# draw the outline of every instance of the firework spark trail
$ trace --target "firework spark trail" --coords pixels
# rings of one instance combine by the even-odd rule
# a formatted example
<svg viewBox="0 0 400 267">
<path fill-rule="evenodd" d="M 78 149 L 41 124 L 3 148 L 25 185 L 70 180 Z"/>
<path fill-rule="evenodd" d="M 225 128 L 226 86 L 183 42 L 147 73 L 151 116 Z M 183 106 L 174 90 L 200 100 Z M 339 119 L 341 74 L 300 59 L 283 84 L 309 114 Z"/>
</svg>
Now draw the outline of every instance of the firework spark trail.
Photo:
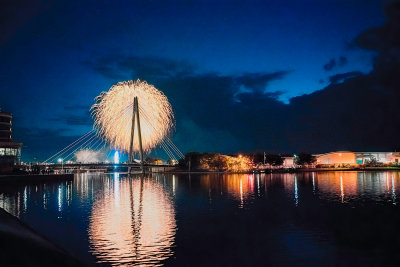
<svg viewBox="0 0 400 267">
<path fill-rule="evenodd" d="M 99 134 L 112 146 L 117 149 L 127 152 L 129 152 L 133 111 L 132 110 L 134 97 L 138 97 L 141 122 L 141 126 L 143 150 L 147 152 L 159 145 L 167 135 L 171 133 L 174 125 L 174 118 L 172 108 L 166 96 L 160 91 L 153 86 L 143 81 L 138 80 L 136 81 L 129 81 L 121 82 L 111 87 L 109 91 L 103 93 L 96 98 L 97 103 L 92 106 L 92 112 L 95 122 L 94 124 Z M 134 152 L 139 152 L 139 147 L 138 138 L 134 138 Z M 135 137 L 137 137 L 137 127 L 135 127 Z"/>
<path fill-rule="evenodd" d="M 176 159 L 173 152 L 179 157 L 177 158 L 183 158 L 184 156 L 182 152 L 178 149 L 169 137 L 166 137 L 165 139 L 161 141 L 161 145 L 164 150 L 168 156 L 172 159 L 176 160 Z M 146 119 L 144 122 L 150 124 L 148 125 L 154 129 L 156 128 L 151 124 L 151 120 L 149 120 L 146 114 L 141 109 L 140 111 Z"/>
<path fill-rule="evenodd" d="M 161 145 L 164 144 L 162 147 L 171 159 L 176 159 L 175 156 L 170 157 L 172 156 L 171 155 L 175 154 L 171 152 L 175 152 L 179 159 L 180 158 L 184 158 L 185 157 L 183 154 L 176 146 L 168 136 L 162 141 Z M 145 120 L 145 123 L 149 123 L 150 126 L 155 129 L 155 127 L 151 124 L 151 120 L 148 119 L 146 113 L 145 113 L 141 110 L 140 109 L 142 115 L 148 120 Z M 168 153 L 169 151 L 170 153 Z"/>
<path fill-rule="evenodd" d="M 174 155 L 168 147 L 165 141 L 166 140 L 161 140 L 160 145 L 166 153 L 170 159 L 175 159 Z M 144 123 L 149 125 L 148 126 L 154 129 L 156 128 L 151 124 L 151 123 L 146 114 L 140 109 L 140 112 L 146 120 L 144 120 Z"/>
</svg>

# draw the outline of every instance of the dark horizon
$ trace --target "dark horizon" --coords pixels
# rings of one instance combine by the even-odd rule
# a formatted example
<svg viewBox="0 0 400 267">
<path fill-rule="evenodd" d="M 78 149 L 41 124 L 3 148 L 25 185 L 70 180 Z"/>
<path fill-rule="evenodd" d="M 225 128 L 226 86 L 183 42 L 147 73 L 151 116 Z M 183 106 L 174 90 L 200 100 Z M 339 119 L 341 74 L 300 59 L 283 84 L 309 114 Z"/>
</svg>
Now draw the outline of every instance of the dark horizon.
<svg viewBox="0 0 400 267">
<path fill-rule="evenodd" d="M 90 130 L 93 122 L 88 111 L 95 97 L 119 81 L 139 78 L 152 84 L 167 96 L 175 112 L 176 128 L 171 140 L 185 153 L 191 151 L 228 153 L 258 151 L 289 153 L 303 152 L 318 153 L 342 150 L 359 151 L 399 151 L 400 114 L 398 104 L 400 97 L 400 1 L 305 1 L 300 4 L 293 1 L 251 2 L 184 2 L 178 1 L 145 3 L 140 1 L 119 6 L 98 2 L 94 8 L 91 0 L 77 4 L 64 1 L 56 3 L 39 1 L 1 4 L 0 42 L 0 109 L 14 114 L 13 140 L 23 142 L 22 159 L 30 162 L 34 157 L 44 160 Z"/>
</svg>

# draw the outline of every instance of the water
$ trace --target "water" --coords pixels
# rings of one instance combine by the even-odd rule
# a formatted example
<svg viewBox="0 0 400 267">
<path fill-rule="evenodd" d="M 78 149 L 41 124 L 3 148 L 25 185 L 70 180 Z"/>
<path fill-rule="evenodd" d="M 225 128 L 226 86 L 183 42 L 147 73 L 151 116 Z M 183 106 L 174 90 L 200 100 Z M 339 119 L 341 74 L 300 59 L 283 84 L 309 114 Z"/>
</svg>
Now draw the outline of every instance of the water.
<svg viewBox="0 0 400 267">
<path fill-rule="evenodd" d="M 207 174 L 156 174 L 142 177 L 138 176 L 128 177 L 121 174 L 78 174 L 72 182 L 58 182 L 34 185 L 1 186 L 0 191 L 0 206 L 61 246 L 75 256 L 88 264 L 158 266 L 203 266 L 312 265 L 386 265 L 399 263 L 400 235 L 398 229 L 400 225 L 400 172 L 312 172 L 293 174 L 233 174 L 229 175 Z"/>
</svg>

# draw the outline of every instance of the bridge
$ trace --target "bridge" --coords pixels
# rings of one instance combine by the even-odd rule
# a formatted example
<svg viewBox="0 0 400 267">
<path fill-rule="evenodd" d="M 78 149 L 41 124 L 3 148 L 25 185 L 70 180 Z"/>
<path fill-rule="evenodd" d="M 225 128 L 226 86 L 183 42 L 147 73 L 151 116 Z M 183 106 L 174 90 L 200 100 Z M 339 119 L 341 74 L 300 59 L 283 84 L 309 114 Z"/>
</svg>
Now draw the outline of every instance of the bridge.
<svg viewBox="0 0 400 267">
<path fill-rule="evenodd" d="M 37 171 L 65 172 L 69 173 L 85 171 L 94 172 L 128 172 L 130 169 L 130 172 L 135 173 L 143 172 L 150 173 L 165 172 L 172 171 L 177 168 L 177 166 L 165 164 L 143 164 L 143 165 L 135 163 L 121 163 L 117 164 L 109 163 L 76 163 L 60 164 L 40 164 L 34 165 L 31 167 Z M 26 168 L 29 166 L 23 166 Z"/>
<path fill-rule="evenodd" d="M 122 170 L 129 173 L 134 172 L 158 172 L 171 170 L 175 168 L 174 165 L 164 164 L 146 164 L 144 157 L 144 150 L 142 142 L 142 137 L 141 121 L 140 116 L 143 116 L 145 126 L 147 126 L 147 131 L 156 129 L 149 117 L 139 105 L 139 101 L 137 96 L 135 96 L 132 103 L 126 106 L 123 111 L 127 114 L 122 116 L 128 116 L 130 130 L 123 135 L 125 138 L 129 133 L 129 148 L 121 149 L 121 152 L 128 152 L 128 159 L 126 163 L 119 163 L 119 149 L 108 144 L 98 131 L 93 130 L 85 134 L 66 147 L 61 150 L 50 157 L 41 164 L 34 167 L 41 171 L 47 170 L 60 171 L 58 170 L 78 171 L 82 170 L 105 171 Z M 184 157 L 182 153 L 174 144 L 166 134 L 158 142 L 158 146 L 164 150 L 170 160 L 174 162 Z M 112 152 L 116 151 L 114 157 L 114 163 L 93 163 L 104 161 L 104 156 L 107 160 Z M 137 149 L 134 148 L 134 144 L 135 130 L 137 133 Z M 77 156 L 81 151 L 86 160 L 80 160 Z M 136 150 L 141 160 L 135 160 L 134 155 Z M 77 158 L 77 163 L 70 160 L 75 157 Z M 107 149 L 109 152 L 107 156 L 103 155 Z M 115 128 L 122 127 L 119 125 L 114 125 Z M 101 152 L 102 154 L 95 155 Z M 146 135 L 142 136 L 146 138 Z"/>
</svg>

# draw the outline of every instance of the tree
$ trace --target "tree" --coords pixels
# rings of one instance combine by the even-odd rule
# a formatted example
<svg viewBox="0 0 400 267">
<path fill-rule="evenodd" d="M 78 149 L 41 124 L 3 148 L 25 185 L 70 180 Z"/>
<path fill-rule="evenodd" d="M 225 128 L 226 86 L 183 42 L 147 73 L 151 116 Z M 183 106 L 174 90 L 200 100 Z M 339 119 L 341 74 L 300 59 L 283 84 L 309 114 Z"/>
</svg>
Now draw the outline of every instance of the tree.
<svg viewBox="0 0 400 267">
<path fill-rule="evenodd" d="M 213 155 L 209 163 L 209 167 L 212 169 L 219 171 L 223 171 L 227 169 L 227 162 L 226 157 L 220 154 L 216 154 L 214 155 Z"/>
<path fill-rule="evenodd" d="M 264 162 L 264 153 L 256 153 L 250 156 L 250 158 L 252 158 L 254 164 L 263 164 Z"/>
<path fill-rule="evenodd" d="M 296 165 L 300 165 L 302 166 L 312 164 L 316 162 L 316 157 L 311 154 L 307 153 L 299 153 L 295 156 L 294 161 Z"/>
<path fill-rule="evenodd" d="M 174 165 L 179 164 L 179 161 L 178 161 L 174 159 L 168 159 L 166 163 L 169 165 Z"/>
<path fill-rule="evenodd" d="M 204 153 L 200 155 L 200 167 L 201 169 L 212 170 L 217 170 L 219 171 L 222 167 L 223 169 L 223 159 L 222 159 L 220 154 L 216 153 Z"/>
<path fill-rule="evenodd" d="M 372 158 L 365 160 L 365 166 L 370 167 L 375 167 L 379 166 L 379 164 L 376 158 L 372 156 L 370 157 Z"/>
<path fill-rule="evenodd" d="M 273 166 L 280 166 L 282 165 L 284 161 L 283 157 L 277 154 L 266 154 L 265 158 L 265 162 Z"/>
<path fill-rule="evenodd" d="M 159 158 L 146 157 L 145 159 L 145 163 L 150 164 L 162 164 L 162 160 Z"/>
<path fill-rule="evenodd" d="M 201 153 L 197 152 L 188 152 L 183 159 L 179 160 L 179 165 L 181 168 L 190 170 L 197 169 L 200 167 L 200 163 Z"/>
</svg>

